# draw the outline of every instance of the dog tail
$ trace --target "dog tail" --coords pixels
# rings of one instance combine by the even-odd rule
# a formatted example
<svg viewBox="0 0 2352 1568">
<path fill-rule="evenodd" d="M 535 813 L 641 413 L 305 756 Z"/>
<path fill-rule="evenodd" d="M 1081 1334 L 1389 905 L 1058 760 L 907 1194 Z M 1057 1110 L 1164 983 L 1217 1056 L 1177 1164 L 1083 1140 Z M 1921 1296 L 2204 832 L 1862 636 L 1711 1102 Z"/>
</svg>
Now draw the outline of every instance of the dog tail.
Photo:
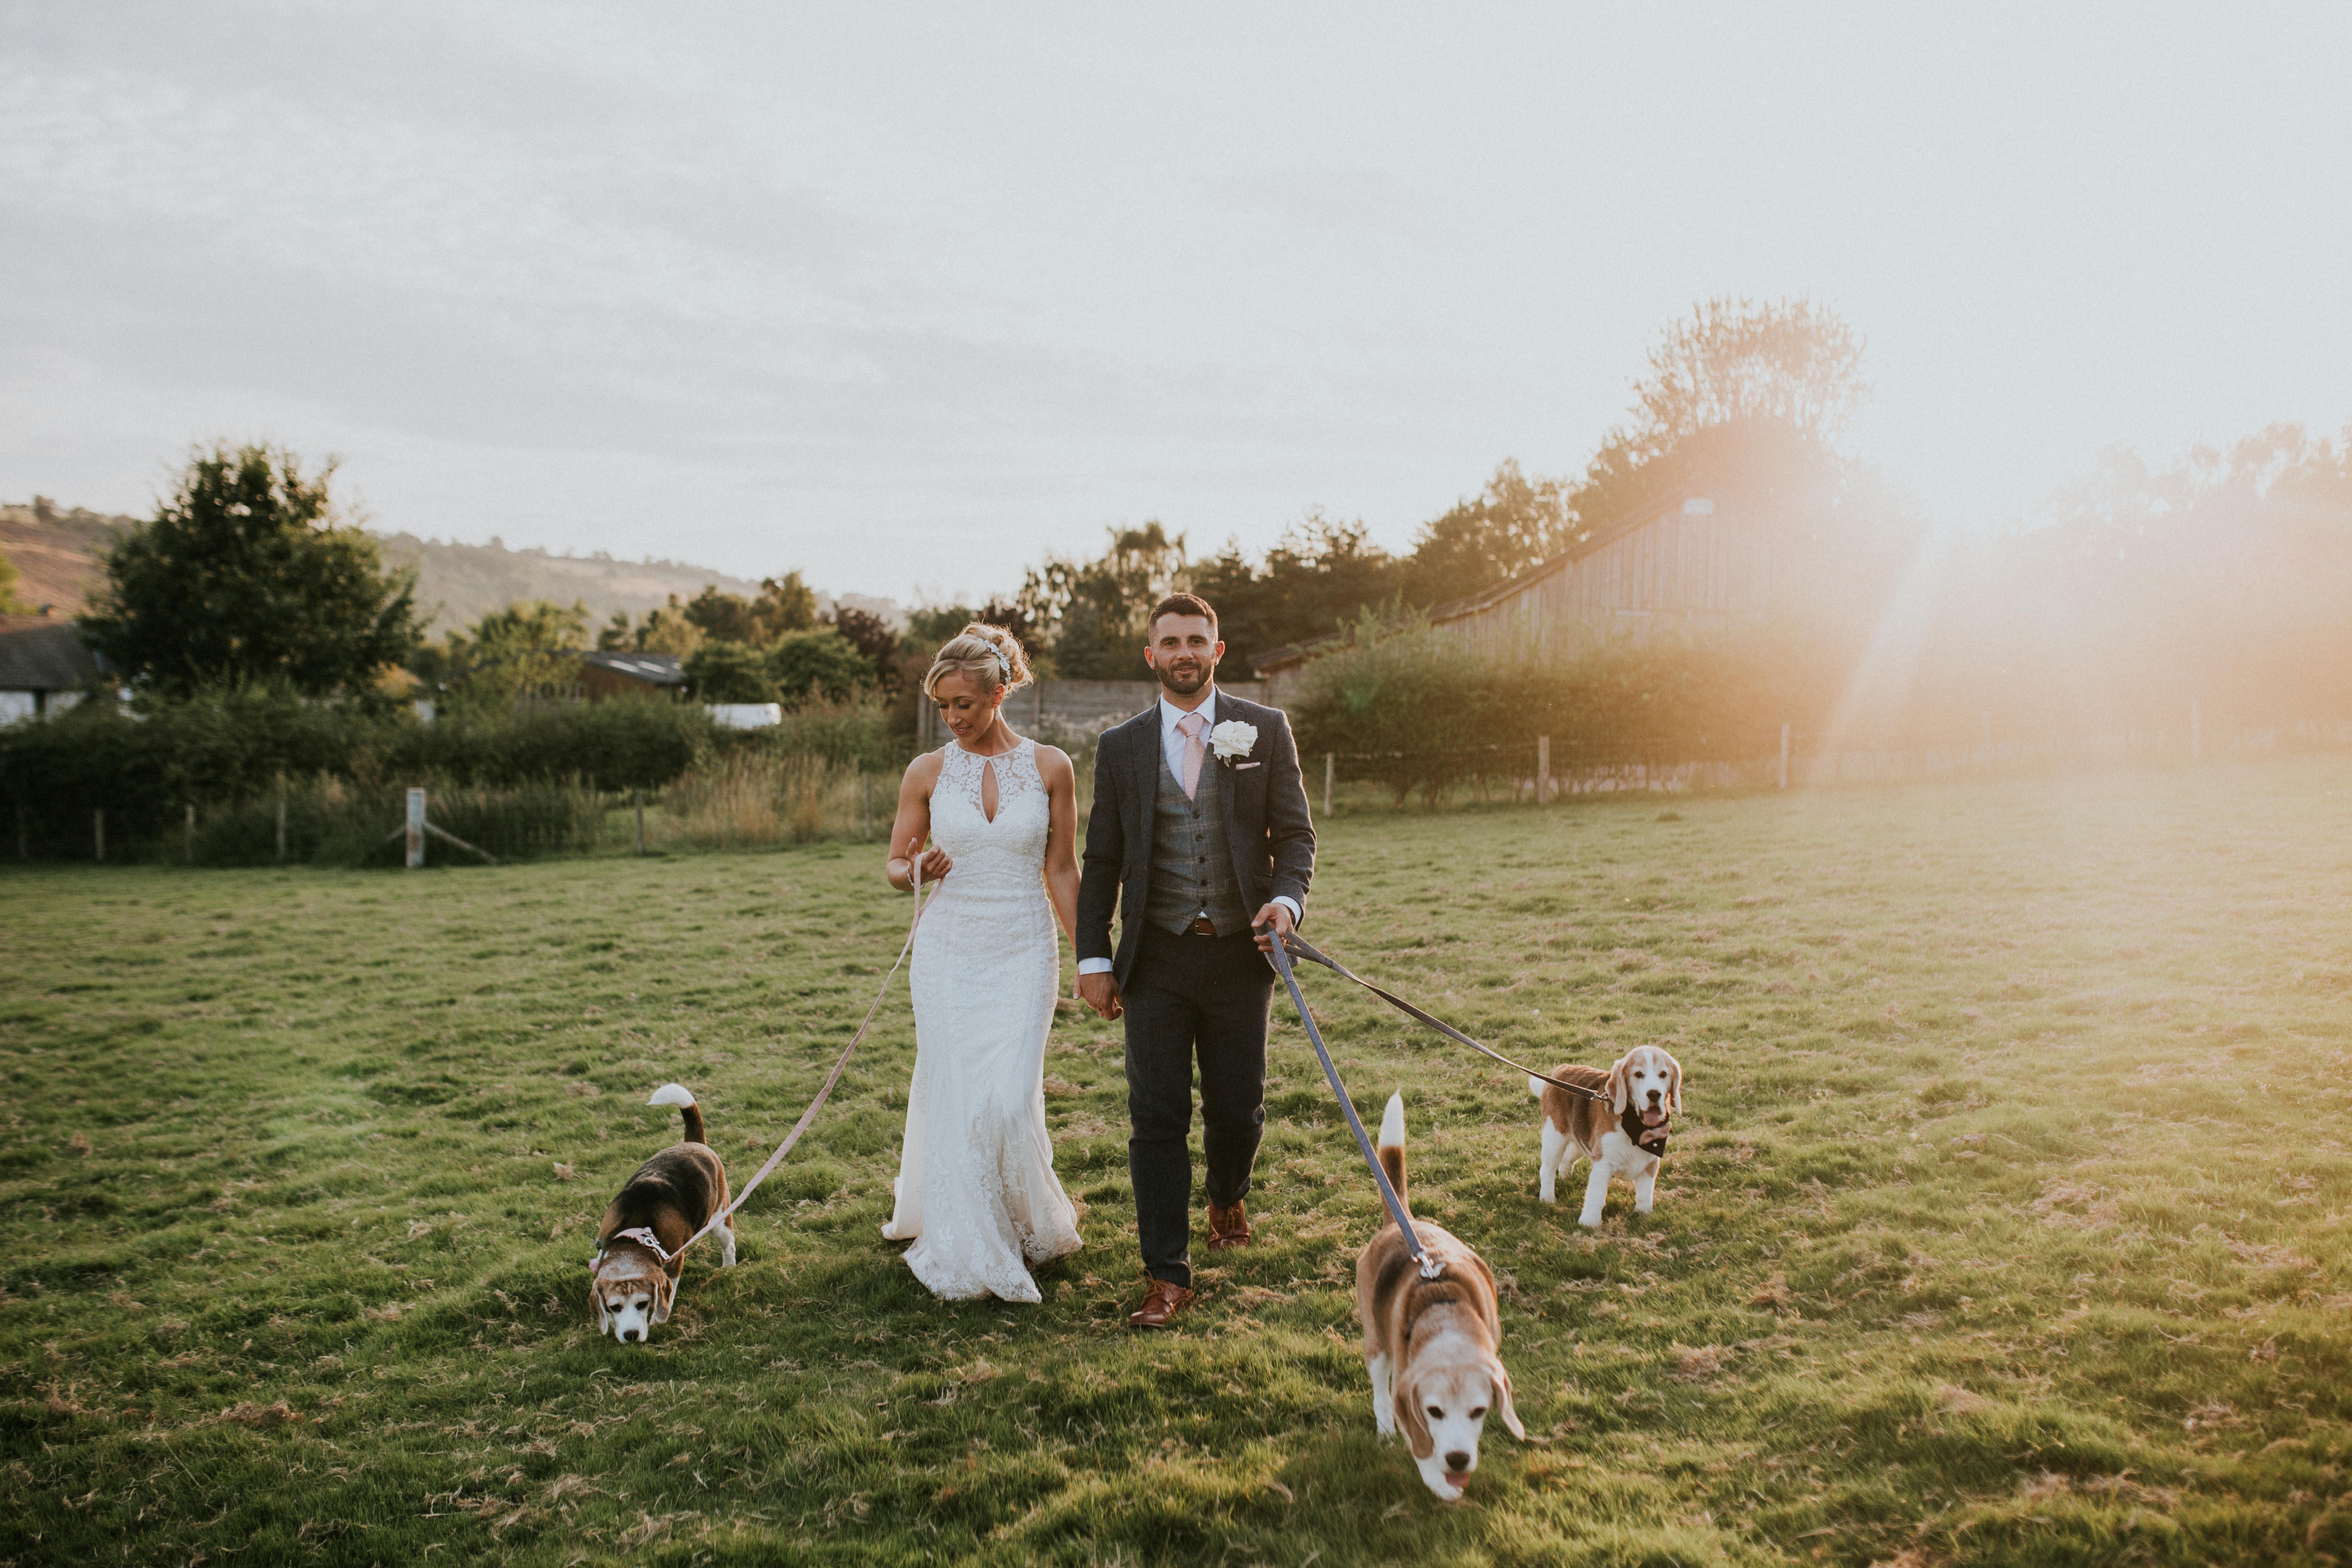
<svg viewBox="0 0 2352 1568">
<path fill-rule="evenodd" d="M 654 1106 L 677 1106 L 682 1108 L 685 1141 L 697 1143 L 707 1143 L 704 1122 L 698 1107 L 691 1092 L 681 1085 L 673 1082 L 666 1084 L 655 1091 L 647 1103 Z"/>
<path fill-rule="evenodd" d="M 1401 1204 L 1408 1207 L 1403 1102 L 1401 1092 L 1392 1094 L 1385 1109 L 1380 1131 L 1376 1152 L 1380 1163 Z"/>
<path fill-rule="evenodd" d="M 1548 1086 L 1544 1080 L 1529 1074 L 1527 1081 L 1532 1096 L 1540 1100 Z"/>
</svg>

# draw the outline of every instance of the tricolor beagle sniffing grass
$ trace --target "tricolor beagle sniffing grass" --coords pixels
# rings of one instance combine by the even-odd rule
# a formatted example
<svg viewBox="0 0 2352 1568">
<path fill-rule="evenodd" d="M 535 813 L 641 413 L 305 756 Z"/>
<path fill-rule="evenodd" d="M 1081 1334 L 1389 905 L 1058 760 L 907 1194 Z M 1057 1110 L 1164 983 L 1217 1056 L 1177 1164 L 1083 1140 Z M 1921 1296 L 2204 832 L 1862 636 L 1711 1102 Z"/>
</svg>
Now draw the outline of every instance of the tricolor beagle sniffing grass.
<svg viewBox="0 0 2352 1568">
<path fill-rule="evenodd" d="M 1633 1184 L 1637 1214 L 1651 1213 L 1654 1182 L 1674 1116 L 1681 1111 L 1682 1068 L 1671 1055 L 1658 1047 L 1643 1046 L 1628 1052 L 1605 1071 L 1570 1064 L 1554 1069 L 1551 1077 L 1603 1093 L 1604 1100 L 1587 1100 L 1531 1076 L 1527 1081 L 1542 1106 L 1539 1186 L 1542 1203 L 1555 1202 L 1555 1181 L 1581 1155 L 1592 1163 L 1580 1223 L 1589 1228 L 1600 1226 L 1611 1177 L 1622 1177 Z"/>
<path fill-rule="evenodd" d="M 599 1250 L 592 1259 L 592 1302 L 597 1332 L 611 1332 L 619 1342 L 646 1342 L 652 1326 L 668 1319 L 688 1239 L 728 1205 L 729 1189 L 722 1160 L 705 1142 L 703 1118 L 689 1090 L 673 1082 L 656 1090 L 647 1104 L 680 1106 L 686 1140 L 656 1152 L 638 1168 L 610 1205 L 600 1227 Z M 736 1262 L 736 1241 L 730 1218 L 717 1228 L 723 1267 Z"/>
<path fill-rule="evenodd" d="M 1357 1266 L 1357 1302 L 1372 1388 L 1375 1426 L 1383 1436 L 1402 1430 L 1423 1482 L 1443 1501 L 1459 1500 L 1478 1461 L 1479 1439 L 1486 1413 L 1493 1408 L 1514 1436 L 1526 1438 L 1513 1406 L 1511 1382 L 1498 1357 L 1499 1321 L 1494 1276 L 1475 1251 L 1439 1226 L 1415 1218 L 1412 1226 L 1423 1247 L 1442 1270 L 1436 1279 L 1423 1279 L 1400 1228 L 1392 1222 L 1360 1253 Z M 1384 1113 L 1377 1152 L 1401 1203 L 1406 1198 L 1403 1108 L 1401 1095 L 1392 1095 Z"/>
</svg>

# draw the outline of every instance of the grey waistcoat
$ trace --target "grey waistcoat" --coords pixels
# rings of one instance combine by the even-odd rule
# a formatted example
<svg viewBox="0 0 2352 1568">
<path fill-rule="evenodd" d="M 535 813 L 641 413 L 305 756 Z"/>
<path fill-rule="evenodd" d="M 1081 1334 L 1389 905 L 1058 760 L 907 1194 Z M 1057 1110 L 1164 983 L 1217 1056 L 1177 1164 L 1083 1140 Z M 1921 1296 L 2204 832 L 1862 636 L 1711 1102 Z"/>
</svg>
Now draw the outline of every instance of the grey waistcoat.
<svg viewBox="0 0 2352 1568">
<path fill-rule="evenodd" d="M 1215 758 L 1204 757 L 1196 799 L 1189 799 L 1167 764 L 1165 750 L 1154 736 L 1154 751 L 1160 761 L 1146 919 L 1165 930 L 1181 933 L 1203 912 L 1213 921 L 1218 936 L 1228 936 L 1248 930 L 1249 918 L 1233 867 L 1223 820 Z"/>
</svg>

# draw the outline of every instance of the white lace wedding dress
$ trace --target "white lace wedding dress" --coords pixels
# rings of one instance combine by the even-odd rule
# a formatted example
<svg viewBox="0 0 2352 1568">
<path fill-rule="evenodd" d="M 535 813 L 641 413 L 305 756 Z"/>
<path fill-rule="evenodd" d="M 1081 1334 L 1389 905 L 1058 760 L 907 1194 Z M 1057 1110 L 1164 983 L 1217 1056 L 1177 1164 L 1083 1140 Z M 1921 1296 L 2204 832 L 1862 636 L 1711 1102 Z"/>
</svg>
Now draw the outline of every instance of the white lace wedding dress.
<svg viewBox="0 0 2352 1568">
<path fill-rule="evenodd" d="M 950 741 L 930 803 L 931 837 L 951 859 L 951 869 L 922 917 L 914 947 L 911 988 L 918 1042 L 894 1214 L 883 1236 L 914 1242 L 904 1257 L 918 1279 L 940 1298 L 1039 1301 L 1030 1267 L 1079 1249 L 1076 1211 L 1055 1175 L 1043 1099 L 1042 1064 L 1058 989 L 1060 943 L 1043 875 L 1049 825 L 1048 798 L 1036 767 L 1034 742 L 1024 740 L 1008 754 L 985 759 Z M 982 774 L 994 767 L 999 805 L 992 822 L 982 808 Z"/>
</svg>

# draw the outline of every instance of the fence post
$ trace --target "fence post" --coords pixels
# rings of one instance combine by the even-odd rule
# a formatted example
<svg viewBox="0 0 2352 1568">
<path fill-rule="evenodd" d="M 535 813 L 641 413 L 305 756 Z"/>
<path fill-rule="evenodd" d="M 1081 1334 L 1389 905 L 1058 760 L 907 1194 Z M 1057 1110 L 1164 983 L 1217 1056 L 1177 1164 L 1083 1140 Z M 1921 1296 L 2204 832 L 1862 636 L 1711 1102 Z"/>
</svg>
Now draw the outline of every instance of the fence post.
<svg viewBox="0 0 2352 1568">
<path fill-rule="evenodd" d="M 1778 775 L 1778 787 L 1784 791 L 1788 789 L 1791 743 L 1791 727 L 1790 722 L 1784 721 L 1780 727 Z"/>
<path fill-rule="evenodd" d="M 194 865 L 194 841 L 196 825 L 196 808 L 193 803 L 187 803 L 185 809 L 184 844 L 186 863 Z"/>
<path fill-rule="evenodd" d="M 286 859 L 287 848 L 287 800 L 282 789 L 276 801 L 276 861 L 282 865 Z"/>
<path fill-rule="evenodd" d="M 1538 735 L 1538 742 L 1536 789 L 1538 805 L 1547 804 L 1551 797 L 1550 778 L 1549 739 L 1549 735 Z"/>
<path fill-rule="evenodd" d="M 426 805 L 426 791 L 422 787 L 407 789 L 406 795 L 405 868 L 417 868 L 425 864 L 425 826 Z"/>
<path fill-rule="evenodd" d="M 631 802 L 635 821 L 635 854 L 641 858 L 646 854 L 645 842 L 644 811 L 641 785 L 633 785 L 631 789 Z"/>
<path fill-rule="evenodd" d="M 2201 718 L 2198 702 L 2192 700 L 2190 706 L 2191 748 L 2192 760 L 2201 759 L 2202 751 L 2201 735 Z"/>
<path fill-rule="evenodd" d="M 97 862 L 103 863 L 105 859 L 105 831 L 103 808 L 95 808 L 93 813 L 94 822 L 95 852 Z"/>
<path fill-rule="evenodd" d="M 1327 752 L 1323 795 L 1323 813 L 1328 820 L 1333 814 L 1333 789 L 1335 772 L 1335 753 Z"/>
</svg>

